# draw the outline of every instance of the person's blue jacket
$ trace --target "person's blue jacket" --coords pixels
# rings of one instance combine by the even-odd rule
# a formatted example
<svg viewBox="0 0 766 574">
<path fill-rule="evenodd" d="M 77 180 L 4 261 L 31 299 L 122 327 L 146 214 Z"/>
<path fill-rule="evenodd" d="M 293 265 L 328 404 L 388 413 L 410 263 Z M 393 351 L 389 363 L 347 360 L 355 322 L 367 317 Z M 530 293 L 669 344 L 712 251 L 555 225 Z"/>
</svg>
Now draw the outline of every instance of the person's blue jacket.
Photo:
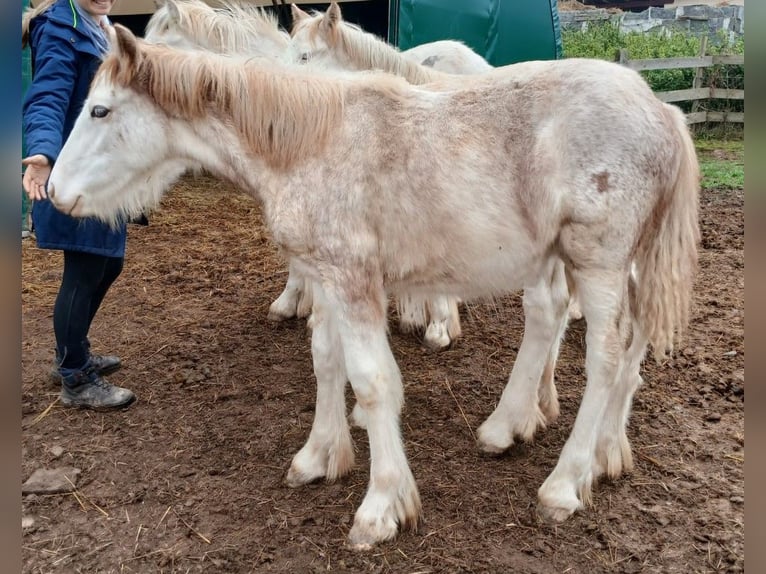
<svg viewBox="0 0 766 574">
<path fill-rule="evenodd" d="M 23 124 L 27 155 L 44 154 L 53 166 L 86 99 L 90 83 L 102 59 L 96 40 L 89 32 L 75 9 L 74 0 L 58 0 L 54 5 L 31 21 L 29 32 L 33 78 L 23 101 Z M 124 223 L 114 230 L 107 224 L 91 218 L 73 218 L 55 209 L 48 199 L 33 203 L 32 221 L 38 247 L 79 251 L 114 257 L 124 257 L 127 231 Z"/>
</svg>

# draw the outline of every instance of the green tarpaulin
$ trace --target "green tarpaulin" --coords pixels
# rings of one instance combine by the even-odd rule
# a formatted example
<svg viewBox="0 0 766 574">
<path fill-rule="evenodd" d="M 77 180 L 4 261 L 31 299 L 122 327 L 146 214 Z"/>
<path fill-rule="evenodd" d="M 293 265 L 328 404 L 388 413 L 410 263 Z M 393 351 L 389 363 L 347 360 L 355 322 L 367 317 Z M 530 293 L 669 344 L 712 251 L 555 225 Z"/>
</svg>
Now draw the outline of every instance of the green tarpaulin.
<svg viewBox="0 0 766 574">
<path fill-rule="evenodd" d="M 445 39 L 461 40 L 495 66 L 531 60 L 556 59 L 562 57 L 562 47 L 556 0 L 392 0 L 390 5 L 389 42 L 404 50 L 424 43 Z"/>
</svg>

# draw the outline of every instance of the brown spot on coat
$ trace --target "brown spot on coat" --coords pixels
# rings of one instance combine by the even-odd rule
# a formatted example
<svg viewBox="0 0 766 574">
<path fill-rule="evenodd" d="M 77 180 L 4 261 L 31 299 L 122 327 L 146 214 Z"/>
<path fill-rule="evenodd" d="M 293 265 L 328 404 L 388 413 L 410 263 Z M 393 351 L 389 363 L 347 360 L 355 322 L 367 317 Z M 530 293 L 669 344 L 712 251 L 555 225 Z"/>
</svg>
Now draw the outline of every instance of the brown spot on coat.
<svg viewBox="0 0 766 574">
<path fill-rule="evenodd" d="M 609 172 L 605 171 L 593 175 L 592 178 L 597 187 L 598 192 L 601 193 L 608 191 L 609 187 Z"/>
</svg>

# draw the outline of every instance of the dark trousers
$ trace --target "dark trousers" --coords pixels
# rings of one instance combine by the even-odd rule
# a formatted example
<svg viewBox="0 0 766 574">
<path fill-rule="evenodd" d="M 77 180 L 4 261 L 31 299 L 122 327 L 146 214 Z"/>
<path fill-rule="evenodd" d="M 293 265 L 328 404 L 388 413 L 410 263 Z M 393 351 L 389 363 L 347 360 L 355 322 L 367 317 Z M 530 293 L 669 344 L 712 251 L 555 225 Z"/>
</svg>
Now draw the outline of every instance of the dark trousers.
<svg viewBox="0 0 766 574">
<path fill-rule="evenodd" d="M 54 306 L 53 318 L 57 358 L 60 367 L 68 369 L 78 369 L 84 366 L 90 356 L 88 334 L 91 323 L 109 288 L 122 271 L 124 259 L 120 257 L 110 257 L 82 252 L 64 250 L 64 268 L 62 282 Z"/>
</svg>

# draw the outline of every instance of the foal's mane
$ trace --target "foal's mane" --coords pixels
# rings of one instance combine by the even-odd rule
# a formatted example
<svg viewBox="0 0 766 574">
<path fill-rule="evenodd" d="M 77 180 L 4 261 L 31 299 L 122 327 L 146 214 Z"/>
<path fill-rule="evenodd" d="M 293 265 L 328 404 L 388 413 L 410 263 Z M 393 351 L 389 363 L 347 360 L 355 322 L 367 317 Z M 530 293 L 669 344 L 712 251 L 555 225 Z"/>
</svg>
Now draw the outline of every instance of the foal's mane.
<svg viewBox="0 0 766 574">
<path fill-rule="evenodd" d="M 329 45 L 335 46 L 345 54 L 347 58 L 361 70 L 381 70 L 402 77 L 412 84 L 419 85 L 443 79 L 449 75 L 428 68 L 408 59 L 398 50 L 373 34 L 365 31 L 357 25 L 341 20 L 329 30 L 330 37 L 326 39 Z M 303 26 L 307 27 L 310 37 L 315 37 L 322 34 L 322 13 L 314 11 L 311 18 L 302 19 L 296 23 L 293 34 Z"/>
<path fill-rule="evenodd" d="M 289 44 L 289 35 L 279 29 L 279 23 L 275 16 L 261 8 L 233 0 L 220 0 L 221 9 L 215 9 L 202 0 L 174 0 L 181 20 L 180 26 L 191 38 L 193 42 L 199 45 L 208 45 L 215 51 L 229 53 L 244 53 L 253 49 L 256 39 L 266 38 L 286 50 Z M 175 23 L 169 9 L 165 7 L 157 10 L 150 19 L 146 27 L 146 36 L 166 27 L 173 27 Z"/>
<path fill-rule="evenodd" d="M 344 88 L 342 82 L 289 70 L 262 59 L 224 56 L 206 52 L 192 53 L 134 39 L 136 44 L 127 47 L 137 52 L 124 54 L 114 50 L 103 63 L 98 75 L 104 74 L 111 82 L 148 95 L 160 108 L 173 117 L 191 120 L 214 117 L 231 126 L 251 150 L 274 168 L 285 168 L 299 159 L 316 154 L 341 123 L 344 105 Z"/>
</svg>

